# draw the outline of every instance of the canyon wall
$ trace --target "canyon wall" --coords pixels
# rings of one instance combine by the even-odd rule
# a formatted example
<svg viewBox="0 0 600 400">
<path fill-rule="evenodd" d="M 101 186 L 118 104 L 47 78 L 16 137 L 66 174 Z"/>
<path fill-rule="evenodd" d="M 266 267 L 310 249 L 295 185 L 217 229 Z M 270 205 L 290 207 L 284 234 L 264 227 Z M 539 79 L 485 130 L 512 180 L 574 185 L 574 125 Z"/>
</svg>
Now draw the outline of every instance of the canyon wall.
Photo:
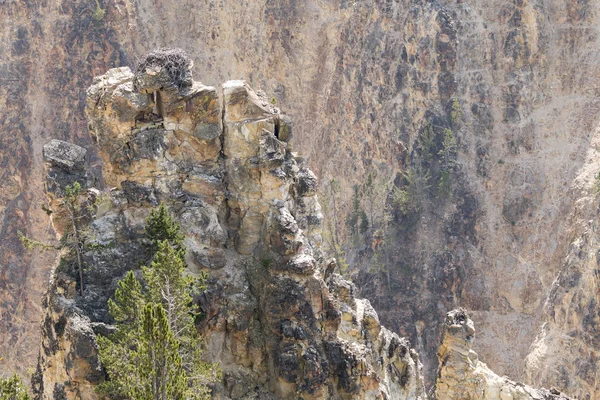
<svg viewBox="0 0 600 400">
<path fill-rule="evenodd" d="M 598 1 L 486 1 L 430 2 L 417 0 L 244 2 L 223 0 L 188 1 L 166 4 L 153 0 L 23 1 L 3 0 L 0 9 L 5 22 L 0 29 L 0 163 L 5 178 L 0 181 L 1 244 L 0 369 L 7 371 L 36 363 L 42 293 L 53 261 L 51 255 L 25 254 L 17 239 L 17 229 L 40 239 L 54 235 L 43 210 L 42 146 L 52 138 L 69 139 L 89 149 L 90 172 L 101 184 L 103 177 L 86 128 L 84 92 L 94 77 L 115 66 L 132 66 L 142 54 L 161 46 L 185 48 L 194 59 L 196 76 L 209 86 L 240 77 L 261 88 L 295 119 L 294 144 L 321 180 L 323 194 L 339 183 L 335 230 L 343 243 L 351 243 L 344 250 L 362 294 L 370 298 L 384 325 L 409 337 L 421 356 L 429 385 L 438 362 L 435 355 L 446 310 L 462 305 L 470 309 L 480 332 L 474 345 L 479 357 L 497 372 L 533 384 L 554 385 L 572 395 L 593 398 L 598 394 L 596 284 L 595 221 L 598 206 L 593 182 L 600 167 L 598 151 Z M 393 211 L 383 240 L 390 242 L 383 265 L 375 267 L 374 231 L 352 240 L 344 221 L 351 209 L 353 184 L 363 183 L 370 172 L 401 189 L 408 167 L 428 178 L 419 192 L 420 206 L 406 212 Z M 449 130 L 457 143 L 452 168 L 443 171 L 440 155 Z M 442 197 L 433 190 L 439 186 L 440 172 L 450 172 L 451 180 Z M 328 202 L 327 216 L 333 219 L 333 202 Z"/>
</svg>

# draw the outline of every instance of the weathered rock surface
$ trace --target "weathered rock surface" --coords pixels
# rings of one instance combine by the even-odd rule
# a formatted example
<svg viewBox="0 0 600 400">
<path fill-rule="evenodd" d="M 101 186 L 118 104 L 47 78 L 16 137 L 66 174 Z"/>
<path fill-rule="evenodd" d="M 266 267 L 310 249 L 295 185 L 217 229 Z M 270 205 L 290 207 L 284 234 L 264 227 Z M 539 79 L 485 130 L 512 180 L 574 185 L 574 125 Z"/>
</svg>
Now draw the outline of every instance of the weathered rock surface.
<svg viewBox="0 0 600 400">
<path fill-rule="evenodd" d="M 597 353 L 591 339 L 599 334 L 589 305 L 600 300 L 593 290 L 594 262 L 582 262 L 575 268 L 584 272 L 575 287 L 559 276 L 570 276 L 571 243 L 587 234 L 589 221 L 598 218 L 591 187 L 600 166 L 597 150 L 600 81 L 597 49 L 600 2 L 593 0 L 500 1 L 492 0 L 426 2 L 420 0 L 252 1 L 222 0 L 162 2 L 154 0 L 0 1 L 0 32 L 0 220 L 0 371 L 24 370 L 36 362 L 42 295 L 53 259 L 25 253 L 18 242 L 18 230 L 40 239 L 51 237 L 46 214 L 37 206 L 44 203 L 42 145 L 56 137 L 89 148 L 90 176 L 101 182 L 97 159 L 86 130 L 84 90 L 95 76 L 113 67 L 128 65 L 150 50 L 166 45 L 194 49 L 194 66 L 210 84 L 241 76 L 275 95 L 282 107 L 295 113 L 295 147 L 305 155 L 326 189 L 332 177 L 341 185 L 340 212 L 336 217 L 342 240 L 354 183 L 364 183 L 370 171 L 391 180 L 408 166 L 421 167 L 422 132 L 427 123 L 452 130 L 458 143 L 457 168 L 448 198 L 440 201 L 431 188 L 420 214 L 397 219 L 398 230 L 385 239 L 394 244 L 388 263 L 374 273 L 371 239 L 347 256 L 352 265 L 364 265 L 357 287 L 371 300 L 385 324 L 409 338 L 419 351 L 431 384 L 435 373 L 439 329 L 423 329 L 444 320 L 445 310 L 466 305 L 480 328 L 475 350 L 494 370 L 526 383 L 552 385 L 580 397 L 598 398 Z M 185 182 L 190 191 L 212 190 L 210 174 Z M 133 182 L 124 185 L 131 200 L 152 196 Z M 565 308 L 564 318 L 552 317 L 554 307 Z M 594 240 L 590 240 L 583 253 L 593 254 Z M 537 343 L 526 364 L 520 363 Z M 198 259 L 208 260 L 197 248 Z"/>
<path fill-rule="evenodd" d="M 552 284 L 551 290 L 543 306 L 543 324 L 538 330 L 537 335 L 526 361 L 527 380 L 544 385 L 554 385 L 581 399 L 593 399 L 598 397 L 597 387 L 600 380 L 600 371 L 597 366 L 599 355 L 599 323 L 598 258 L 598 245 L 599 236 L 597 215 L 598 211 L 597 169 L 588 167 L 581 169 L 573 185 L 573 191 L 579 192 L 580 198 L 568 217 L 570 225 L 579 227 L 572 231 L 569 247 L 561 264 L 561 271 Z M 594 135 L 587 156 L 589 165 L 599 157 L 596 149 L 600 139 Z"/>
<path fill-rule="evenodd" d="M 86 268 L 84 296 L 78 296 L 76 276 L 67 259 L 60 263 L 49 291 L 39 365 L 34 381 L 38 399 L 96 399 L 93 387 L 103 377 L 96 358 L 95 335 L 111 329 L 106 303 L 123 273 L 148 261 L 143 233 L 144 220 L 152 206 L 164 201 L 181 221 L 186 237 L 187 257 L 191 273 L 210 269 L 208 290 L 199 301 L 207 317 L 201 326 L 205 341 L 205 359 L 220 363 L 224 379 L 213 387 L 215 399 L 425 399 L 420 360 L 408 341 L 383 327 L 368 300 L 358 299 L 356 286 L 330 270 L 325 281 L 324 272 L 329 264 L 321 249 L 321 210 L 316 196 L 316 177 L 292 152 L 288 142 L 291 121 L 252 90 L 243 80 L 224 83 L 220 96 L 216 89 L 193 82 L 183 88 L 169 85 L 159 68 L 134 72 L 121 67 L 95 79 L 87 94 L 87 113 L 91 133 L 102 156 L 104 180 L 113 188 L 90 224 L 91 236 L 100 246 L 92 246 L 85 254 Z M 147 83 L 157 78 L 162 86 Z"/>
<path fill-rule="evenodd" d="M 64 188 L 77 182 L 83 187 L 87 186 L 86 158 L 87 150 L 79 146 L 64 141 L 53 139 L 43 147 L 43 155 L 46 166 L 47 173 L 46 178 L 46 191 L 51 194 L 56 198 L 61 197 Z"/>
<path fill-rule="evenodd" d="M 54 139 L 44 146 L 44 157 L 46 161 L 50 162 L 52 166 L 63 170 L 66 172 L 79 172 L 85 170 L 85 157 L 87 152 L 84 148 L 59 140 Z"/>
<path fill-rule="evenodd" d="M 42 341 L 38 369 L 32 379 L 36 393 L 41 399 L 72 399 L 75 392 L 80 399 L 96 399 L 95 386 L 104 379 L 104 374 L 97 356 L 97 349 L 95 341 L 95 333 L 89 318 L 85 317 L 72 299 L 74 295 L 74 284 L 70 284 L 72 292 L 68 294 L 69 288 L 64 286 L 69 280 L 65 282 L 52 282 L 53 287 L 46 298 L 44 305 L 46 310 L 45 318 L 42 324 Z"/>
<path fill-rule="evenodd" d="M 438 375 L 436 382 L 435 396 L 439 400 L 534 400 L 552 400 L 569 399 L 557 390 L 535 389 L 527 385 L 512 381 L 506 377 L 500 377 L 488 368 L 486 364 L 480 361 L 477 354 L 472 349 L 475 333 L 474 325 L 465 309 L 460 308 L 447 313 L 443 327 L 442 342 L 437 354 L 439 362 Z"/>
</svg>

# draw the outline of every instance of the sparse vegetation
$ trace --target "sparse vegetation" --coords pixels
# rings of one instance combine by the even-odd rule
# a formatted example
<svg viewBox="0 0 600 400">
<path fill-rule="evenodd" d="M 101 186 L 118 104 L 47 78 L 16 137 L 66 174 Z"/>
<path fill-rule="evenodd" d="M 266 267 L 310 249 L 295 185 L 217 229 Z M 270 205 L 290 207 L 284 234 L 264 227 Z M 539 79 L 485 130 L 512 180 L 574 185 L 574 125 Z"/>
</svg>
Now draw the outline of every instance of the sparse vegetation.
<svg viewBox="0 0 600 400">
<path fill-rule="evenodd" d="M 461 107 L 460 102 L 459 100 L 455 98 L 452 103 L 452 108 L 450 114 L 450 118 L 452 123 L 455 124 L 461 121 L 462 117 L 463 116 Z"/>
<path fill-rule="evenodd" d="M 391 253 L 393 250 L 393 243 L 391 239 L 391 228 L 390 224 L 393 218 L 389 210 L 386 210 L 383 214 L 379 229 L 373 233 L 373 239 L 371 244 L 371 248 L 373 252 L 372 269 L 386 274 L 387 278 L 387 285 L 389 291 L 391 288 L 391 282 L 390 265 Z"/>
<path fill-rule="evenodd" d="M 451 130 L 446 128 L 444 131 L 444 138 L 442 144 L 442 149 L 437 153 L 440 157 L 440 163 L 443 170 L 450 170 L 454 165 L 456 161 L 456 157 L 457 145 L 456 141 Z"/>
<path fill-rule="evenodd" d="M 265 269 L 269 269 L 272 264 L 272 259 L 267 257 L 262 257 L 260 260 L 260 262 L 263 268 Z"/>
<path fill-rule="evenodd" d="M 92 13 L 92 18 L 97 21 L 101 21 L 104 19 L 106 12 L 106 10 L 101 8 L 100 3 L 99 5 L 99 0 L 95 0 L 96 4 L 96 8 L 95 9 Z"/>
<path fill-rule="evenodd" d="M 440 173 L 437 185 L 437 198 L 445 198 L 449 196 L 451 192 L 451 176 L 450 171 L 446 170 L 442 170 Z"/>
<path fill-rule="evenodd" d="M 329 216 L 325 223 L 324 238 L 327 245 L 337 260 L 340 272 L 344 272 L 348 269 L 348 265 L 345 259 L 343 248 L 340 239 L 339 224 L 338 217 L 341 212 L 340 205 L 341 187 L 338 181 L 331 179 L 326 187 L 324 198 L 322 205 L 325 211 L 325 214 Z"/>
<path fill-rule="evenodd" d="M 346 221 L 347 225 L 355 239 L 358 239 L 360 235 L 366 233 L 369 227 L 369 223 L 367 215 L 363 208 L 361 206 L 361 199 L 363 192 L 361 192 L 361 185 L 354 185 L 353 190 L 352 209 Z"/>
<path fill-rule="evenodd" d="M 28 250 L 36 249 L 45 250 L 67 250 L 67 257 L 73 257 L 75 260 L 78 278 L 80 295 L 84 294 L 84 275 L 85 267 L 83 259 L 83 254 L 85 250 L 92 246 L 89 235 L 89 230 L 86 225 L 85 221 L 92 217 L 98 204 L 102 201 L 102 198 L 83 198 L 83 189 L 79 182 L 76 182 L 71 185 L 67 185 L 64 190 L 57 210 L 44 209 L 48 215 L 53 214 L 56 222 L 63 223 L 65 229 L 58 243 L 56 244 L 47 243 L 26 237 L 23 233 L 18 232 L 19 237 L 24 248 Z"/>
<path fill-rule="evenodd" d="M 401 216 L 416 212 L 420 212 L 422 203 L 428 198 L 434 197 L 438 199 L 448 198 L 452 191 L 452 180 L 455 172 L 458 146 L 452 129 L 435 126 L 431 123 L 427 123 L 421 131 L 417 144 L 418 151 L 414 153 L 411 164 L 403 174 L 402 184 L 395 189 L 392 194 L 392 200 Z M 431 187 L 434 191 L 428 192 Z M 460 104 L 456 100 L 454 104 Z"/>
<path fill-rule="evenodd" d="M 387 225 L 389 214 L 388 199 L 394 185 L 390 178 L 383 174 L 377 174 L 373 172 L 368 175 L 365 183 L 363 186 L 363 197 L 365 204 L 366 202 L 365 208 L 368 213 L 368 217 L 370 222 L 370 228 L 371 232 L 374 232 L 381 227 Z"/>
<path fill-rule="evenodd" d="M 436 133 L 432 124 L 431 123 L 427 123 L 422 130 L 419 136 L 419 141 L 421 152 L 420 151 L 421 158 L 425 161 L 430 161 L 437 153 L 436 137 Z"/>
<path fill-rule="evenodd" d="M 392 203 L 394 207 L 401 215 L 405 216 L 411 214 L 418 213 L 422 210 L 423 204 L 427 197 L 427 192 L 430 187 L 430 182 L 431 177 L 430 173 L 422 168 L 416 167 L 417 168 L 410 167 L 404 171 L 402 175 L 403 179 L 400 187 L 395 187 L 392 192 Z"/>
<path fill-rule="evenodd" d="M 438 153 L 440 161 L 440 170 L 437 185 L 437 197 L 447 197 L 451 191 L 451 184 L 452 174 L 456 161 L 457 144 L 452 132 L 450 129 L 444 129 L 444 138 L 442 144 L 442 148 Z"/>
</svg>

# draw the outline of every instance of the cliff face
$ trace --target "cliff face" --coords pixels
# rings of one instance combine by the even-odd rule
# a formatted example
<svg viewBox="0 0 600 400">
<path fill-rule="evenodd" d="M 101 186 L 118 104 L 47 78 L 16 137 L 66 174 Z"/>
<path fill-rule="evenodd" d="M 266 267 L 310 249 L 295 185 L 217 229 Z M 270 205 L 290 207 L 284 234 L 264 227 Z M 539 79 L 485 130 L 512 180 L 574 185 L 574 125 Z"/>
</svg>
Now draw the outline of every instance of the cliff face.
<svg viewBox="0 0 600 400">
<path fill-rule="evenodd" d="M 561 269 L 544 304 L 544 320 L 526 360 L 527 379 L 546 385 L 551 384 L 569 388 L 577 397 L 593 399 L 597 396 L 599 373 L 597 366 L 597 351 L 599 342 L 598 327 L 599 317 L 597 308 L 598 300 L 598 252 L 597 248 L 598 238 L 596 216 L 598 212 L 597 186 L 589 187 L 591 182 L 598 183 L 596 169 L 587 167 L 581 170 L 574 183 L 574 190 L 580 190 L 581 196 L 568 218 L 571 225 L 581 227 L 572 231 L 566 256 L 561 263 Z M 597 145 L 598 138 L 594 137 L 587 155 L 590 165 L 598 160 Z"/>
<path fill-rule="evenodd" d="M 167 5 L 155 0 L 18 1 L 0 1 L 0 12 L 7 22 L 0 27 L 0 130 L 2 171 L 0 209 L 2 220 L 0 262 L 2 280 L 0 334 L 0 369 L 11 369 L 16 359 L 34 361 L 41 314 L 39 300 L 52 260 L 33 260 L 22 252 L 15 233 L 18 229 L 37 237 L 49 235 L 46 216 L 38 207 L 42 200 L 42 145 L 51 138 L 72 139 L 88 148 L 83 91 L 93 77 L 112 67 L 127 65 L 149 50 L 166 45 L 191 49 L 204 82 L 215 83 L 242 76 L 275 96 L 282 105 L 296 114 L 295 142 L 327 189 L 332 176 L 341 184 L 341 204 L 351 204 L 352 184 L 365 182 L 368 171 L 402 185 L 400 172 L 408 167 L 438 176 L 439 157 L 424 158 L 426 126 L 436 127 L 432 155 L 438 154 L 446 128 L 456 137 L 457 149 L 449 195 L 439 197 L 431 190 L 438 182 L 428 184 L 419 213 L 397 215 L 386 240 L 394 244 L 382 272 L 369 272 L 373 257 L 371 242 L 347 257 L 352 264 L 363 266 L 358 282 L 386 325 L 409 337 L 421 354 L 430 383 L 435 369 L 439 329 L 429 328 L 443 321 L 445 311 L 462 304 L 472 310 L 481 335 L 475 344 L 478 355 L 498 372 L 535 384 L 555 385 L 571 394 L 593 398 L 598 392 L 595 313 L 594 229 L 588 222 L 598 215 L 592 184 L 600 164 L 596 151 L 598 114 L 597 1 L 525 1 L 425 2 L 420 0 L 303 2 L 182 1 Z M 344 238 L 346 206 L 339 209 L 339 235 Z M 93 149 L 89 155 L 94 167 L 98 163 Z M 102 179 L 97 168 L 90 173 Z"/>
<path fill-rule="evenodd" d="M 435 392 L 437 400 L 489 400 L 504 399 L 525 400 L 531 399 L 544 400 L 568 399 L 557 390 L 535 389 L 527 385 L 515 382 L 505 377 L 500 377 L 488 368 L 486 364 L 478 360 L 478 355 L 471 348 L 475 335 L 475 328 L 473 323 L 465 309 L 459 308 L 448 313 L 443 325 L 442 342 L 438 351 L 439 366 Z"/>
<path fill-rule="evenodd" d="M 222 86 L 222 92 L 191 80 L 191 74 L 177 86 L 164 68 L 151 65 L 134 75 L 128 68 L 113 69 L 95 79 L 87 94 L 89 128 L 103 160 L 104 180 L 113 188 L 89 223 L 94 244 L 85 253 L 84 296 L 77 295 L 80 286 L 75 267 L 64 261 L 59 266 L 47 297 L 40 360 L 34 382 L 39 399 L 97 399 L 92 387 L 104 378 L 96 356 L 95 335 L 110 331 L 106 300 L 113 294 L 117 280 L 129 269 L 137 269 L 148 257 L 143 238 L 143 224 L 150 208 L 163 200 L 182 223 L 190 272 L 210 271 L 209 290 L 199 300 L 206 317 L 201 327 L 205 341 L 205 359 L 220 363 L 224 380 L 215 385 L 214 393 L 217 399 L 380 399 L 425 399 L 418 356 L 407 341 L 383 327 L 368 300 L 357 298 L 354 285 L 334 272 L 335 261 L 326 259 L 321 249 L 322 216 L 316 194 L 317 178 L 291 149 L 292 126 L 290 120 L 242 81 L 229 81 Z M 76 179 L 70 159 L 82 153 L 75 146 L 61 142 L 68 150 L 57 152 L 58 144 L 47 145 L 45 154 L 51 165 L 67 165 L 49 176 L 51 180 L 67 183 Z M 89 189 L 87 196 L 97 196 L 97 190 Z"/>
</svg>

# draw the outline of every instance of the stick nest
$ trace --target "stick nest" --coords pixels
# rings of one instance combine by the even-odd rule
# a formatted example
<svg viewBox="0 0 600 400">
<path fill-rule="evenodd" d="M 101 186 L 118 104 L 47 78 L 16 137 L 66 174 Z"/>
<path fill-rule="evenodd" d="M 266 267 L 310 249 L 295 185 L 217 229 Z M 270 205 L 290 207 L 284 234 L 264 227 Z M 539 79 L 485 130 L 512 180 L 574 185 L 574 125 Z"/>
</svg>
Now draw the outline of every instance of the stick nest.
<svg viewBox="0 0 600 400">
<path fill-rule="evenodd" d="M 173 82 L 179 89 L 192 85 L 192 75 L 191 71 L 192 65 L 192 61 L 188 55 L 184 50 L 177 48 L 161 48 L 153 51 L 147 55 L 145 59 L 138 64 L 135 71 L 135 75 L 143 74 L 148 68 L 159 67 L 166 71 Z"/>
</svg>

